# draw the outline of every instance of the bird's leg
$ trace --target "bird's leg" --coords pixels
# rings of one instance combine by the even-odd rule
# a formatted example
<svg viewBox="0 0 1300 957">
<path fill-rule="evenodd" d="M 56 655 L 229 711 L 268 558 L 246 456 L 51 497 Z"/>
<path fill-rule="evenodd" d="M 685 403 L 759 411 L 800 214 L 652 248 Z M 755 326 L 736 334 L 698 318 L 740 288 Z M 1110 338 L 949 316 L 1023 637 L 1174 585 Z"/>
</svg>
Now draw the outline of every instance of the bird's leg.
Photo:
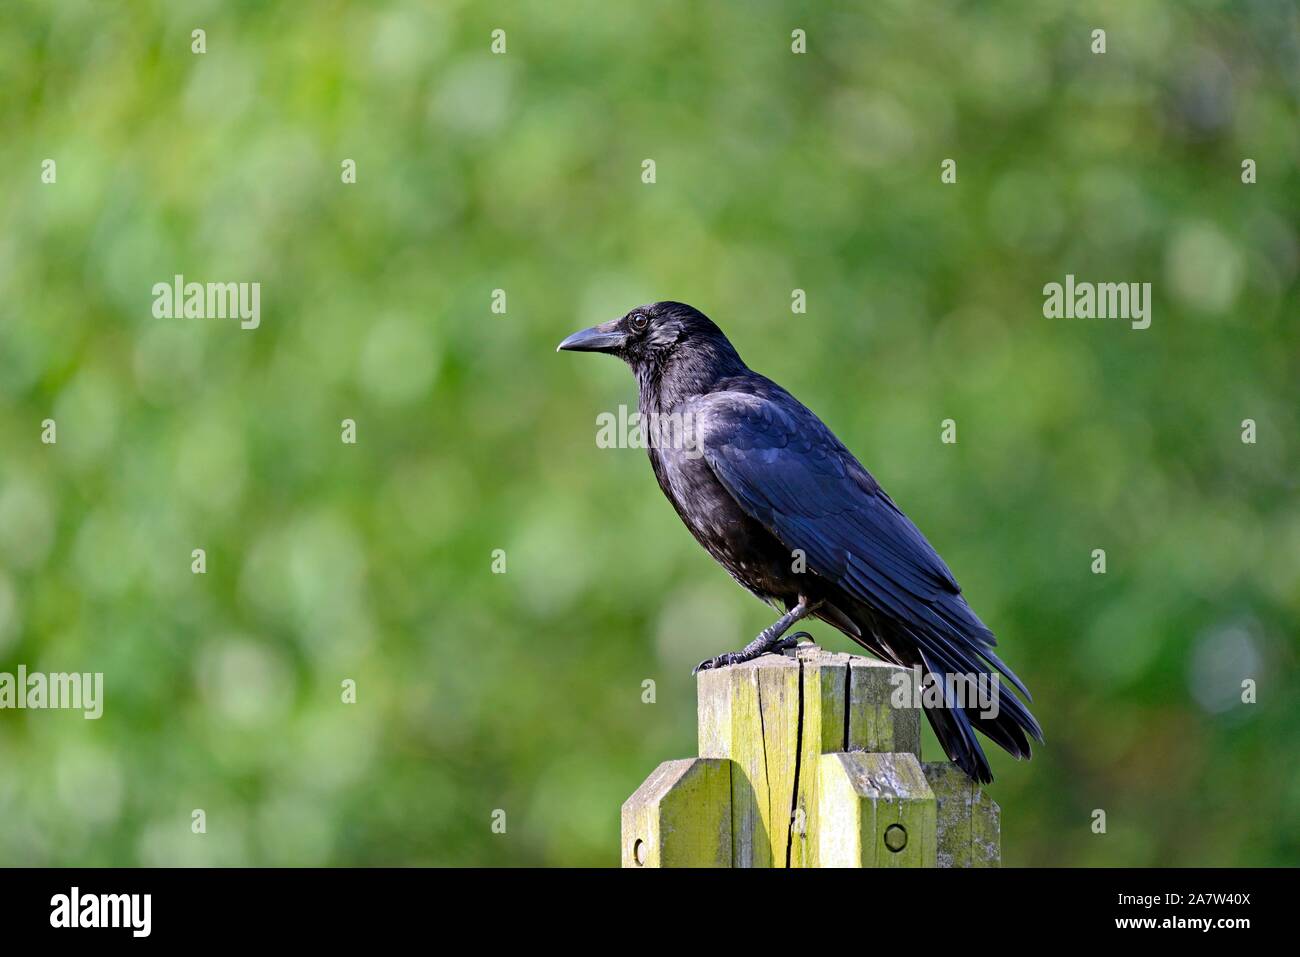
<svg viewBox="0 0 1300 957">
<path fill-rule="evenodd" d="M 697 675 L 700 671 L 723 667 L 748 661 L 770 651 L 782 650 L 793 646 L 801 636 L 810 636 L 805 632 L 799 632 L 783 640 L 782 636 L 795 623 L 810 613 L 814 607 L 801 598 L 798 604 L 770 626 L 762 631 L 755 639 L 739 652 L 729 652 L 701 662 L 691 672 Z"/>
</svg>

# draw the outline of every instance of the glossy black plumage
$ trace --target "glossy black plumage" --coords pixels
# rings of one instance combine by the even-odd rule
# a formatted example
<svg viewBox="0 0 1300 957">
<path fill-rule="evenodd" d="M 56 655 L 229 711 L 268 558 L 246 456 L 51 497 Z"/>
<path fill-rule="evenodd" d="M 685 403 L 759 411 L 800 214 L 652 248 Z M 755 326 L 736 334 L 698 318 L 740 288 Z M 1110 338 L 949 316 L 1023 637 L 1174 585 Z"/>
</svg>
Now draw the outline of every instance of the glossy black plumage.
<svg viewBox="0 0 1300 957">
<path fill-rule="evenodd" d="M 698 311 L 682 303 L 663 302 L 635 309 L 622 318 L 570 337 L 560 348 L 606 352 L 620 356 L 635 370 L 640 389 L 640 412 L 681 426 L 675 434 L 657 436 L 649 455 L 661 488 L 691 532 L 733 577 L 757 596 L 787 610 L 806 604 L 810 614 L 837 628 L 882 659 L 935 674 L 988 675 L 998 671 L 1028 698 L 1026 687 L 993 651 L 995 637 L 970 608 L 947 565 L 869 473 L 815 415 L 779 385 L 747 368 L 721 331 Z M 951 759 L 978 781 L 991 781 L 988 762 L 972 729 L 977 729 L 1017 757 L 1030 756 L 1029 736 L 1043 739 L 1036 721 L 1016 695 L 1003 687 L 996 718 L 981 717 L 975 710 L 952 707 L 927 708 L 927 715 Z M 807 568 L 794 571 L 800 554 Z"/>
</svg>

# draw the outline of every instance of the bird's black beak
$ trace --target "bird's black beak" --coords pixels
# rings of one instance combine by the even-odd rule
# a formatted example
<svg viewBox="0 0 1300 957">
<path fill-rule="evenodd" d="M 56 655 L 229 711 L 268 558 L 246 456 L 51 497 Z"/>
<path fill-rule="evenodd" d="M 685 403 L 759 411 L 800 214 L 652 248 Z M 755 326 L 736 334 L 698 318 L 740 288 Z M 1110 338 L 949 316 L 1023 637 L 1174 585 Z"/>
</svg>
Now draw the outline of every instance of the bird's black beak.
<svg viewBox="0 0 1300 957">
<path fill-rule="evenodd" d="M 618 328 L 619 320 L 615 320 L 576 332 L 565 339 L 558 345 L 557 351 L 581 351 L 611 353 L 616 351 L 625 344 L 626 334 Z"/>
</svg>

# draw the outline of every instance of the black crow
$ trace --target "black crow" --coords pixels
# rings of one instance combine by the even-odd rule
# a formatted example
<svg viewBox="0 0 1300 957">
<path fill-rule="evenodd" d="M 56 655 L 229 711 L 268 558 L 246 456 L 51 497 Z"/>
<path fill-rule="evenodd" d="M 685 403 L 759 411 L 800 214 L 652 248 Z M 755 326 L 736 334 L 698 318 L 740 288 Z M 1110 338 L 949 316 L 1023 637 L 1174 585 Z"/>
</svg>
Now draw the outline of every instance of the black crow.
<svg viewBox="0 0 1300 957">
<path fill-rule="evenodd" d="M 996 670 L 1030 700 L 1025 686 L 994 652 L 995 637 L 968 605 L 948 566 L 866 469 L 811 411 L 776 383 L 748 369 L 720 328 L 692 306 L 661 301 L 568 337 L 557 349 L 608 353 L 625 360 L 638 378 L 640 415 L 651 462 L 660 487 L 692 534 L 742 586 L 785 613 L 744 649 L 701 662 L 696 671 L 743 662 L 790 644 L 785 632 L 808 615 L 834 626 L 879 658 L 906 667 L 919 667 L 943 689 L 943 705 L 925 711 L 949 758 L 978 782 L 992 781 L 988 762 L 972 730 L 978 730 L 1018 758 L 1030 756 L 1029 734 L 1042 741 L 1039 724 L 1014 692 L 999 694 L 995 716 L 984 711 L 971 694 L 961 695 L 962 681 L 996 683 Z"/>
</svg>

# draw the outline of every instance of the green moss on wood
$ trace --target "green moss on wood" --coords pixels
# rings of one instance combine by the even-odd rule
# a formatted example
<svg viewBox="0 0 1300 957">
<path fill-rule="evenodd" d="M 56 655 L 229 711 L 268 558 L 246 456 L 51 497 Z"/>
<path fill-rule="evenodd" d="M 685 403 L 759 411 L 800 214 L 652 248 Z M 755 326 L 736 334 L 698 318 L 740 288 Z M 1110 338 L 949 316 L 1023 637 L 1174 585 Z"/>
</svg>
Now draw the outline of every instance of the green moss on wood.
<svg viewBox="0 0 1300 957">
<path fill-rule="evenodd" d="M 729 867 L 731 863 L 731 762 L 723 759 L 694 758 L 664 762 L 622 806 L 622 866 L 627 867 Z"/>
<path fill-rule="evenodd" d="M 1000 867 L 1000 808 L 978 784 L 949 762 L 926 762 L 922 768 L 936 797 L 938 864 L 943 867 Z"/>
<path fill-rule="evenodd" d="M 879 754 L 863 752 L 825 754 L 819 759 L 820 797 L 818 844 L 821 867 L 933 867 L 936 863 L 936 824 L 934 795 L 915 756 L 909 753 Z"/>
</svg>

